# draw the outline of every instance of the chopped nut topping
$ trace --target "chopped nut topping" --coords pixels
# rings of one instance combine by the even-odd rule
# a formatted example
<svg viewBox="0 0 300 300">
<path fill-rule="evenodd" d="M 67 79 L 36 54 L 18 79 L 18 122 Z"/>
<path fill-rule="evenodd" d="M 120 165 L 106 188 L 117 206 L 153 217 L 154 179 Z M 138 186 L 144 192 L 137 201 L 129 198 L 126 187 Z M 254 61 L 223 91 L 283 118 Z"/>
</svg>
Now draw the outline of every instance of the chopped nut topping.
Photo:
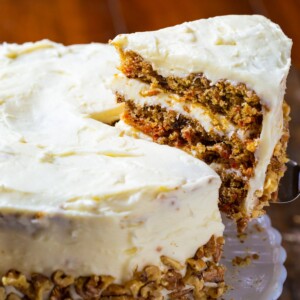
<svg viewBox="0 0 300 300">
<path fill-rule="evenodd" d="M 153 298 L 155 299 L 161 299 L 161 292 L 162 288 L 160 286 L 153 282 L 150 282 L 141 288 L 140 292 L 141 296 L 147 299 L 155 297 Z"/>
<path fill-rule="evenodd" d="M 210 287 L 211 288 L 207 288 L 206 294 L 212 298 L 215 299 L 219 298 L 226 290 L 225 286 L 224 284 L 220 284 L 218 287 L 214 288 Z"/>
<path fill-rule="evenodd" d="M 204 285 L 204 281 L 201 277 L 201 279 L 198 277 L 193 275 L 191 276 L 190 276 L 186 278 L 185 279 L 185 283 L 189 285 L 194 286 L 195 290 L 199 291 L 203 289 Z"/>
<path fill-rule="evenodd" d="M 108 291 L 108 287 L 109 288 L 114 285 L 110 285 L 114 280 L 115 279 L 111 276 L 93 276 L 89 277 L 79 277 L 79 278 L 75 280 L 75 288 L 77 293 L 84 299 L 89 299 L 101 296 L 103 291 Z M 118 293 L 115 295 L 122 295 L 122 293 Z"/>
<path fill-rule="evenodd" d="M 50 279 L 44 275 L 35 273 L 29 278 L 15 270 L 11 270 L 2 278 L 3 288 L 0 281 L 0 300 L 18 300 L 22 299 L 31 300 L 73 300 L 73 291 L 84 300 L 96 300 L 100 299 L 105 300 L 162 300 L 166 299 L 187 300 L 193 299 L 200 300 L 215 299 L 223 294 L 225 290 L 224 277 L 224 267 L 217 265 L 221 252 L 224 243 L 224 239 L 220 237 L 212 237 L 207 244 L 199 248 L 194 257 L 186 260 L 185 267 L 185 273 L 178 272 L 184 267 L 178 261 L 166 256 L 162 256 L 161 260 L 164 266 L 161 270 L 158 266 L 150 265 L 146 266 L 140 271 L 135 270 L 132 279 L 123 284 L 115 284 L 113 276 L 98 276 L 94 275 L 90 276 L 74 278 L 60 270 L 55 271 L 52 275 Z M 5 286 L 14 287 L 22 296 L 12 293 L 6 295 Z M 163 294 L 163 290 L 169 291 L 167 298 Z M 206 257 L 207 261 L 202 260 Z"/>
<path fill-rule="evenodd" d="M 195 255 L 196 258 L 200 259 L 204 257 L 204 247 L 203 246 L 199 248 L 198 249 Z"/>
<path fill-rule="evenodd" d="M 238 266 L 242 267 L 247 266 L 250 264 L 252 259 L 256 260 L 259 259 L 259 255 L 255 253 L 256 254 L 250 255 L 246 255 L 248 256 L 242 257 L 236 256 L 236 257 L 232 259 L 232 265 L 234 266 Z"/>
<path fill-rule="evenodd" d="M 210 265 L 208 269 L 203 272 L 203 277 L 204 281 L 209 282 L 215 282 L 217 283 L 222 282 L 224 281 L 224 277 L 225 269 L 223 266 Z"/>
<path fill-rule="evenodd" d="M 35 300 L 43 300 L 44 293 L 48 291 L 52 288 L 52 284 L 50 280 L 45 276 L 40 274 L 32 274 L 32 283 L 35 293 Z"/>
<path fill-rule="evenodd" d="M 15 270 L 11 270 L 2 278 L 2 282 L 4 286 L 11 286 L 15 288 L 23 294 L 30 298 L 31 299 L 33 299 L 34 295 L 33 289 L 29 282 L 27 280 L 26 276 Z"/>
<path fill-rule="evenodd" d="M 58 286 L 55 286 L 52 290 L 50 294 L 50 300 L 72 300 L 72 299 L 69 293 L 69 289 L 67 288 L 62 288 Z"/>
<path fill-rule="evenodd" d="M 159 280 L 161 276 L 161 272 L 159 268 L 156 266 L 148 266 L 144 268 L 144 272 L 146 273 L 147 281 L 157 281 Z"/>
<path fill-rule="evenodd" d="M 103 293 L 104 296 L 130 296 L 130 291 L 124 286 L 116 284 L 112 284 L 107 287 L 107 288 Z"/>
<path fill-rule="evenodd" d="M 196 259 L 198 260 L 190 258 L 188 259 L 187 260 L 187 264 L 190 265 L 193 270 L 197 272 L 200 272 L 206 269 L 207 267 L 206 263 L 201 259 Z"/>
<path fill-rule="evenodd" d="M 183 269 L 183 266 L 177 261 L 173 259 L 166 256 L 161 256 L 161 261 L 163 264 L 176 270 L 180 270 Z"/>
<path fill-rule="evenodd" d="M 191 293 L 192 289 L 192 288 L 184 290 L 183 290 L 170 293 L 171 294 L 168 294 L 170 300 L 180 300 L 189 299 L 191 298 L 187 296 Z"/>
<path fill-rule="evenodd" d="M 133 296 L 133 297 L 137 297 L 141 288 L 145 283 L 137 280 L 131 280 L 129 281 L 125 284 L 125 287 L 130 290 Z"/>
<path fill-rule="evenodd" d="M 161 285 L 167 289 L 168 290 L 181 290 L 184 286 L 183 278 L 182 278 L 181 274 L 172 269 L 170 269 L 164 274 L 161 281 Z"/>
<path fill-rule="evenodd" d="M 63 288 L 64 288 L 73 284 L 74 282 L 74 278 L 72 276 L 68 275 L 66 275 L 63 271 L 59 270 L 52 275 L 52 279 L 55 284 Z"/>
</svg>

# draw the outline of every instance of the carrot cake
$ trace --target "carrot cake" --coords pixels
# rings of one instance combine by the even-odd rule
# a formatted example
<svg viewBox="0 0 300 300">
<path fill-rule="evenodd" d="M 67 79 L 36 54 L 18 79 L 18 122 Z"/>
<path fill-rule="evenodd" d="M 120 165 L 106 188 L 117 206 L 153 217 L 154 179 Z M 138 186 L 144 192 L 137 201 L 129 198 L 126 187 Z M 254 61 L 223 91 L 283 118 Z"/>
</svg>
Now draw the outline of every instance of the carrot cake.
<svg viewBox="0 0 300 300">
<path fill-rule="evenodd" d="M 285 36 L 280 27 L 263 16 L 255 15 L 230 15 L 189 22 L 156 31 L 119 35 L 111 42 L 120 53 L 122 74 L 116 75 L 112 82 L 112 88 L 116 93 L 119 104 L 125 102 L 125 110 L 122 116 L 123 123 L 152 138 L 155 142 L 180 148 L 209 164 L 220 175 L 222 182 L 220 193 L 220 209 L 228 215 L 236 220 L 240 229 L 245 227 L 249 219 L 259 216 L 270 199 L 276 199 L 279 181 L 283 175 L 285 168 L 288 133 L 289 108 L 283 100 L 286 86 L 286 79 L 291 63 L 290 54 L 292 42 Z"/>
<path fill-rule="evenodd" d="M 218 264 L 221 254 L 223 242 L 223 227 L 218 206 L 218 192 L 221 182 L 219 176 L 205 163 L 178 149 L 127 136 L 122 136 L 117 128 L 104 124 L 116 120 L 120 105 L 114 103 L 114 94 L 105 88 L 104 81 L 116 72 L 115 66 L 119 63 L 114 46 L 96 44 L 67 47 L 47 41 L 20 45 L 5 44 L 0 46 L 0 216 L 0 299 L 29 299 L 33 300 L 52 299 L 188 299 L 215 299 L 224 292 L 224 268 Z"/>
</svg>

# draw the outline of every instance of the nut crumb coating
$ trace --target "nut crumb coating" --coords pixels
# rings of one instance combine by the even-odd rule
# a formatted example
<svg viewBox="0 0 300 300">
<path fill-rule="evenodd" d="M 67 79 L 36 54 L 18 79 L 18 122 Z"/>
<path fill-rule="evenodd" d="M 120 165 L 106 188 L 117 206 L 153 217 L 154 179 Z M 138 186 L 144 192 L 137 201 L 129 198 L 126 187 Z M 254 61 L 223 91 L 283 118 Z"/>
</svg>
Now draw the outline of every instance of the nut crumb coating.
<svg viewBox="0 0 300 300">
<path fill-rule="evenodd" d="M 80 297 L 84 300 L 95 300 L 99 299 L 106 300 L 166 300 L 164 299 L 176 300 L 194 299 L 203 300 L 216 299 L 226 292 L 226 286 L 224 280 L 224 274 L 225 270 L 224 266 L 218 264 L 222 253 L 222 249 L 224 242 L 224 238 L 212 236 L 208 243 L 198 249 L 193 257 L 187 259 L 185 265 L 181 265 L 178 261 L 166 256 L 161 256 L 162 268 L 153 265 L 145 266 L 141 271 L 135 270 L 131 279 L 125 282 L 117 284 L 112 276 L 106 275 L 93 275 L 74 278 L 74 277 L 66 274 L 61 270 L 55 271 L 50 278 L 41 274 L 31 274 L 30 278 L 15 270 L 10 270 L 2 277 L 0 289 L 0 300 L 17 300 L 21 299 L 38 300 L 59 300 L 66 299 L 71 300 Z M 6 287 L 14 288 L 15 292 L 6 293 Z"/>
</svg>

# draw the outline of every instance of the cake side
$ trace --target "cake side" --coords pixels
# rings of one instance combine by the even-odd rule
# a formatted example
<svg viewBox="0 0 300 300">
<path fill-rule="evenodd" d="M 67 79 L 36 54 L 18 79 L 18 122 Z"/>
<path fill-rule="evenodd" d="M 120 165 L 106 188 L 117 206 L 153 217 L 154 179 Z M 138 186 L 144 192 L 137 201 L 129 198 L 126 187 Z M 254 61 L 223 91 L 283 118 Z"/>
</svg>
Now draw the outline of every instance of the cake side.
<svg viewBox="0 0 300 300">
<path fill-rule="evenodd" d="M 115 283 L 115 278 L 108 275 L 97 275 L 76 277 L 66 274 L 61 270 L 54 271 L 52 276 L 48 277 L 43 274 L 35 273 L 27 276 L 16 270 L 9 270 L 1 279 L 3 286 L 2 288 L 0 284 L 0 297 L 3 299 L 14 297 L 13 299 L 21 299 L 19 296 L 34 300 L 53 299 L 108 299 L 122 297 L 122 299 L 184 299 L 192 297 L 195 299 L 217 299 L 225 293 L 226 289 L 224 281 L 224 267 L 218 264 L 224 242 L 224 238 L 212 236 L 207 243 L 197 249 L 194 256 L 187 259 L 183 265 L 177 261 L 166 256 L 161 256 L 161 267 L 154 265 L 148 265 L 140 270 L 134 270 L 130 280 L 119 283 Z M 5 292 L 7 287 L 15 290 L 12 292 Z"/>
</svg>

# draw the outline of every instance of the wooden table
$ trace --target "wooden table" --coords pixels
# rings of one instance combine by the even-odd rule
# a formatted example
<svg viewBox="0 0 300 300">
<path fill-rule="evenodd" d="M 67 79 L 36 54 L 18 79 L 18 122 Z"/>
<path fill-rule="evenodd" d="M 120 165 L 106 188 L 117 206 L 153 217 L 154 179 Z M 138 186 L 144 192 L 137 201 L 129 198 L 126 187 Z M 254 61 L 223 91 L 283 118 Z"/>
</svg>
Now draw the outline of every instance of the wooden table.
<svg viewBox="0 0 300 300">
<path fill-rule="evenodd" d="M 0 0 L 0 42 L 11 42 L 22 43 L 28 41 L 34 41 L 45 38 L 67 44 L 97 42 L 106 42 L 119 33 L 158 29 L 162 27 L 174 25 L 186 21 L 226 14 L 263 14 L 279 24 L 287 35 L 293 39 L 294 43 L 292 54 L 293 67 L 289 75 L 286 99 L 292 108 L 291 137 L 289 148 L 289 154 L 291 158 L 300 162 L 300 45 L 300 0 L 212 0 L 208 1 L 194 0 L 154 0 L 150 1 L 142 0 Z M 275 227 L 279 229 L 283 236 L 283 242 L 288 254 L 286 265 L 288 270 L 288 279 L 285 284 L 281 300 L 300 300 L 300 200 L 288 205 L 272 205 L 267 209 Z"/>
</svg>

